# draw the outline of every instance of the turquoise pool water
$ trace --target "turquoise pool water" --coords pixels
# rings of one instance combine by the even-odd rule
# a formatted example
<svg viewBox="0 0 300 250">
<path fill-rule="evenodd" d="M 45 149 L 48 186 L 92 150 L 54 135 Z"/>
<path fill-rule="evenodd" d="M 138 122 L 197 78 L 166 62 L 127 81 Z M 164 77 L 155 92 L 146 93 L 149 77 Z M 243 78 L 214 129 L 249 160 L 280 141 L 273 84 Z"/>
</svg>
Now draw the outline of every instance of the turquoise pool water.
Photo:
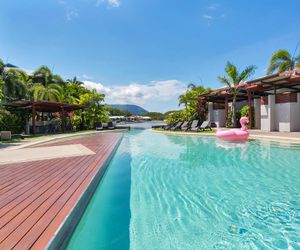
<svg viewBox="0 0 300 250">
<path fill-rule="evenodd" d="M 126 134 L 105 175 L 69 243 L 68 249 L 135 249 L 139 250 L 160 249 L 300 249 L 300 147 L 296 146 L 256 140 L 241 144 L 222 143 L 213 138 L 166 135 L 140 130 Z"/>
</svg>

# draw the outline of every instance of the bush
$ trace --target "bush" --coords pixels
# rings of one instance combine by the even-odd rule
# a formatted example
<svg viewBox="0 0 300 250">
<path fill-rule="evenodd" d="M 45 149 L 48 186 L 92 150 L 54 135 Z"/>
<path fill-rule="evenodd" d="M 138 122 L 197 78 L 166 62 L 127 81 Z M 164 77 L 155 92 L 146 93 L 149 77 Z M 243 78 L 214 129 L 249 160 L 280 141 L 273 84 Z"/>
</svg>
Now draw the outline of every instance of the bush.
<svg viewBox="0 0 300 250">
<path fill-rule="evenodd" d="M 166 123 L 169 125 L 175 124 L 179 122 L 180 121 L 184 121 L 186 118 L 186 112 L 185 110 L 181 110 L 179 111 L 175 111 L 171 113 L 169 113 L 166 117 Z"/>
<path fill-rule="evenodd" d="M 245 116 L 248 117 L 249 113 L 249 107 L 250 106 L 246 105 L 240 110 L 241 116 L 241 117 Z M 255 124 L 255 117 L 254 113 L 255 115 L 254 107 L 252 107 L 252 113 L 251 117 L 252 121 L 252 125 L 254 128 Z"/>
<path fill-rule="evenodd" d="M 229 109 L 227 117 L 226 126 L 228 128 L 232 127 L 232 111 L 230 110 Z M 237 127 L 240 127 L 240 123 L 239 121 L 241 117 L 241 113 L 240 111 L 236 111 L 236 121 Z"/>
<path fill-rule="evenodd" d="M 0 109 L 0 131 L 12 131 L 12 133 L 21 133 L 25 131 L 26 121 L 28 120 L 29 116 L 28 112 L 20 111 L 9 111 L 4 109 Z"/>
</svg>

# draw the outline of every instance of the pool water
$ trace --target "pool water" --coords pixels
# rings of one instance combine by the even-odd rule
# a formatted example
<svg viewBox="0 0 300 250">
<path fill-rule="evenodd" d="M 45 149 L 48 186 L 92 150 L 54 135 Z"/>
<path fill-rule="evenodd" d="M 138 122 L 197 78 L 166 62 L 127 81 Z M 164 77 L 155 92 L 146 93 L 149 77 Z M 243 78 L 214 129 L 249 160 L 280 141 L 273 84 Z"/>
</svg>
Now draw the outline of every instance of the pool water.
<svg viewBox="0 0 300 250">
<path fill-rule="evenodd" d="M 126 134 L 109 167 L 75 231 L 67 249 L 154 249 L 274 249 L 300 249 L 300 146 L 284 144 L 256 140 L 240 144 L 220 142 L 211 137 L 180 136 L 160 134 L 145 130 L 136 130 Z"/>
</svg>

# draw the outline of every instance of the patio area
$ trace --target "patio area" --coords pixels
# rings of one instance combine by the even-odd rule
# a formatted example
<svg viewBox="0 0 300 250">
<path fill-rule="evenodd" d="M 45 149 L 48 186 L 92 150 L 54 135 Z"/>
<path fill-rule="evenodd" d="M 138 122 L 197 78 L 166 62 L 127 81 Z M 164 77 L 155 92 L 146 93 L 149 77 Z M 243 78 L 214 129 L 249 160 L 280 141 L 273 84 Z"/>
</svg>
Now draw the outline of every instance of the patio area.
<svg viewBox="0 0 300 250">
<path fill-rule="evenodd" d="M 51 143 L 46 145 L 41 145 L 31 149 L 42 150 L 46 148 L 57 147 L 64 147 L 68 151 L 68 146 L 73 145 L 79 145 L 87 149 L 86 153 L 79 156 L 69 155 L 61 155 L 55 158 L 37 159 L 11 164 L 6 164 L 0 165 L 0 180 L 0 249 L 43 249 L 48 246 L 54 247 L 61 246 L 69 236 L 79 219 L 94 190 L 105 171 L 110 159 L 118 146 L 122 138 L 122 134 L 118 133 L 100 133 L 79 138 Z M 12 150 L 17 154 L 19 150 Z"/>
</svg>

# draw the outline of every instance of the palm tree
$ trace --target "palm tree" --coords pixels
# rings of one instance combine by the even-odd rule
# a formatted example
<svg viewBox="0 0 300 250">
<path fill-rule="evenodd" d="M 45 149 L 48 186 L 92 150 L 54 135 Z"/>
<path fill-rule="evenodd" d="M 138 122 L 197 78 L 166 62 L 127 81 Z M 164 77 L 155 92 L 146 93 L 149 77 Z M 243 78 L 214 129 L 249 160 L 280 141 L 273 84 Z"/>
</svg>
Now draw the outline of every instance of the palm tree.
<svg viewBox="0 0 300 250">
<path fill-rule="evenodd" d="M 247 67 L 240 74 L 236 66 L 232 64 L 228 61 L 225 68 L 225 72 L 227 73 L 227 76 L 218 76 L 218 80 L 223 84 L 225 84 L 229 87 L 229 91 L 231 92 L 233 96 L 232 105 L 232 123 L 233 127 L 237 127 L 236 118 L 236 100 L 238 93 L 239 95 L 239 90 L 238 85 L 242 82 L 249 78 L 250 76 L 254 74 L 256 67 L 252 65 Z"/>
<path fill-rule="evenodd" d="M 33 89 L 33 96 L 34 100 L 56 101 L 60 101 L 61 99 L 61 95 L 62 89 L 60 85 L 56 84 L 49 84 L 45 86 L 41 84 L 36 84 L 38 85 L 34 85 L 32 91 Z"/>
<path fill-rule="evenodd" d="M 86 93 L 87 91 L 83 86 L 83 82 L 80 81 L 79 82 L 75 76 L 73 79 L 67 79 L 62 95 L 62 100 L 64 100 L 66 102 L 75 104 L 79 103 L 80 97 L 80 95 Z"/>
<path fill-rule="evenodd" d="M 4 90 L 4 94 L 6 99 L 8 100 L 25 98 L 27 94 L 27 83 L 29 79 L 25 72 L 21 70 L 17 69 L 10 69 L 6 72 L 3 72 Z"/>
<path fill-rule="evenodd" d="M 54 75 L 49 68 L 45 66 L 41 66 L 40 68 L 36 70 L 33 74 L 33 83 L 32 92 L 34 100 L 60 101 L 63 89 L 64 82 L 62 78 L 58 75 Z"/>
<path fill-rule="evenodd" d="M 188 121 L 188 106 L 190 99 L 189 91 L 188 89 L 185 93 L 179 96 L 179 107 L 182 104 L 184 104 L 186 113 L 186 121 Z"/>
<path fill-rule="evenodd" d="M 296 68 L 300 68 L 300 55 L 296 56 L 296 58 L 293 54 L 293 56 L 286 50 L 280 49 L 273 54 L 270 61 L 269 66 L 267 70 L 267 74 L 271 74 L 275 72 L 276 71 L 279 73 L 285 71 L 293 70 Z"/>
</svg>

